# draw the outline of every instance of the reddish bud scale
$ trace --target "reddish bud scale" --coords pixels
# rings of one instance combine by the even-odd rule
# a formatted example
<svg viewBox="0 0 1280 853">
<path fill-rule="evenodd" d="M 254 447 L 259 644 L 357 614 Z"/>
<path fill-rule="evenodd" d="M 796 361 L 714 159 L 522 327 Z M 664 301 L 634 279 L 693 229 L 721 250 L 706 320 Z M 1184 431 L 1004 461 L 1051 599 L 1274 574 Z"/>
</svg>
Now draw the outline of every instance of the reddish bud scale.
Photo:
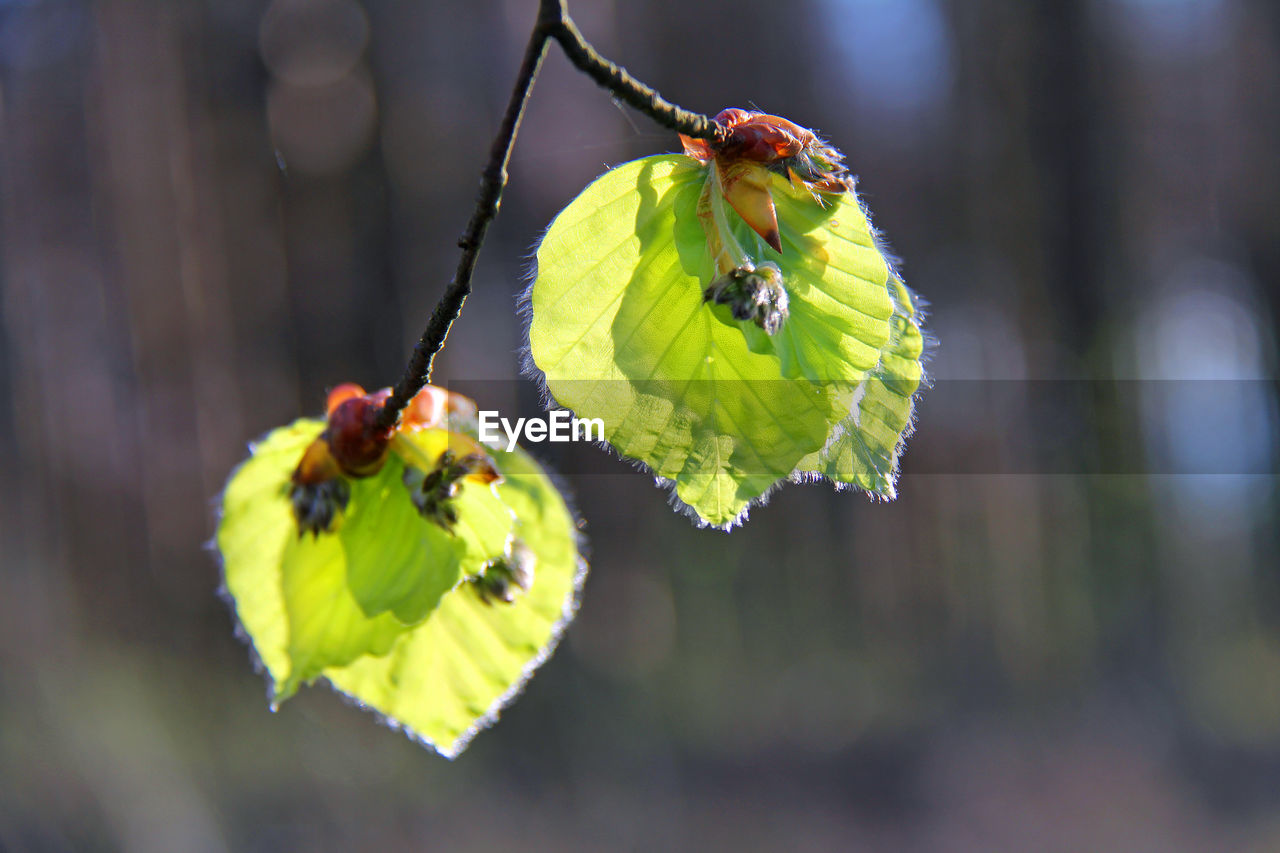
<svg viewBox="0 0 1280 853">
<path fill-rule="evenodd" d="M 716 147 L 717 156 L 732 159 L 745 159 L 765 163 L 796 156 L 816 139 L 808 130 L 780 117 L 737 110 L 725 110 L 733 113 L 731 131 L 725 141 Z"/>
<path fill-rule="evenodd" d="M 716 115 L 716 121 L 730 130 L 725 140 L 717 144 L 704 140 L 681 136 L 686 154 L 705 163 L 715 158 L 725 162 L 735 160 L 747 160 L 760 163 L 769 163 L 796 156 L 817 141 L 812 132 L 783 118 L 762 113 L 729 108 Z"/>
<path fill-rule="evenodd" d="M 340 405 L 348 400 L 366 395 L 364 388 L 356 383 L 342 383 L 329 391 L 326 402 L 326 415 L 330 414 Z"/>
<path fill-rule="evenodd" d="M 475 416 L 476 406 L 470 399 L 433 386 L 426 386 L 413 398 L 396 427 L 385 429 L 377 427 L 379 416 L 391 391 L 388 387 L 369 394 L 355 383 L 343 383 L 330 390 L 326 401 L 327 425 L 320 437 L 307 450 L 291 478 L 296 485 L 315 486 L 342 476 L 365 477 L 376 473 L 385 461 L 392 438 L 397 430 L 435 428 L 444 422 L 447 413 L 464 418 Z M 490 482 L 499 477 L 491 463 L 471 474 L 475 478 Z M 474 449 L 484 456 L 484 448 L 477 444 Z"/>
<path fill-rule="evenodd" d="M 378 472 L 385 462 L 396 432 L 444 426 L 447 414 L 465 420 L 475 417 L 476 407 L 471 399 L 431 386 L 423 387 L 406 408 L 397 427 L 379 428 L 379 417 L 392 391 L 388 388 L 369 394 L 359 384 L 343 383 L 330 390 L 326 402 L 327 424 L 320 436 L 307 447 L 292 475 L 289 496 L 300 535 L 309 532 L 315 535 L 333 530 L 350 499 L 350 478 L 368 477 Z M 457 489 L 456 481 L 465 478 L 488 484 L 502 479 L 485 447 L 465 434 L 453 433 L 449 441 L 464 453 L 459 463 L 453 450 L 446 450 L 433 474 L 437 479 L 449 475 L 450 498 Z M 449 530 L 452 509 L 445 502 L 440 510 L 440 522 Z M 415 474 L 419 481 L 428 475 L 420 471 Z M 406 469 L 406 477 L 414 476 L 412 469 Z"/>
<path fill-rule="evenodd" d="M 447 411 L 449 393 L 443 389 L 428 385 L 423 387 L 410 401 L 402 413 L 399 426 L 400 429 L 433 428 L 441 423 Z"/>
<path fill-rule="evenodd" d="M 372 395 L 354 396 L 340 402 L 329 414 L 325 433 L 332 455 L 345 474 L 357 477 L 368 476 L 378 471 L 385 460 L 394 429 L 378 428 L 378 418 L 386 396 L 379 392 Z"/>
<path fill-rule="evenodd" d="M 313 486 L 340 476 L 342 472 L 330 451 L 327 441 L 323 437 L 317 439 L 308 446 L 292 477 L 293 484 Z"/>
<path fill-rule="evenodd" d="M 805 187 L 821 205 L 818 193 L 838 193 L 853 189 L 840 152 L 822 141 L 811 131 L 783 118 L 758 112 L 731 108 L 718 113 L 715 120 L 729 131 L 719 143 L 681 136 L 685 154 L 712 169 L 718 194 L 766 244 L 779 254 L 784 251 L 771 189 L 771 173 L 783 176 L 796 188 Z M 715 208 L 709 205 L 698 212 L 708 233 L 708 243 L 722 275 L 740 267 L 751 268 L 750 258 L 734 257 L 734 252 L 724 250 L 733 244 L 722 223 L 715 222 Z"/>
</svg>

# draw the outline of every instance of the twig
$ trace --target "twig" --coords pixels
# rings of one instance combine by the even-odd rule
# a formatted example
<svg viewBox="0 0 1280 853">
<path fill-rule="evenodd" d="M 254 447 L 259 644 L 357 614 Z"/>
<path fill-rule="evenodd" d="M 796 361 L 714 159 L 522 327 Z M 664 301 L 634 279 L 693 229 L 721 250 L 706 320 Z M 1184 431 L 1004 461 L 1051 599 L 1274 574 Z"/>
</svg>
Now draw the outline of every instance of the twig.
<svg viewBox="0 0 1280 853">
<path fill-rule="evenodd" d="M 524 109 L 546 50 L 547 36 L 540 20 L 532 32 L 517 79 L 500 128 L 493 142 L 487 164 L 482 174 L 480 190 L 472 216 L 463 235 L 458 242 L 462 252 L 454 277 L 433 312 L 424 333 L 416 345 L 402 376 L 379 414 L 378 426 L 386 430 L 395 425 L 408 402 L 428 382 L 434 357 L 443 345 L 451 326 L 472 290 L 471 279 L 488 226 L 498 212 L 507 177 L 507 167 Z"/>
<path fill-rule="evenodd" d="M 636 80 L 623 68 L 605 59 L 583 37 L 567 13 L 566 0 L 541 0 L 540 8 L 503 121 L 491 147 L 473 214 L 458 244 L 462 251 L 455 275 L 435 309 L 400 378 L 379 414 L 378 425 L 382 430 L 393 427 L 410 400 L 429 380 L 435 355 L 440 351 L 472 288 L 472 277 L 488 227 L 497 214 L 508 176 L 507 169 L 525 107 L 550 40 L 556 39 L 573 65 L 623 101 L 665 127 L 692 137 L 722 141 L 727 129 L 706 116 L 688 111 L 663 99 L 656 91 Z"/>
<path fill-rule="evenodd" d="M 583 37 L 567 12 L 565 0 L 543 0 L 540 17 L 546 21 L 550 35 L 558 41 L 570 61 L 598 84 L 631 106 L 665 127 L 688 136 L 721 141 L 726 131 L 722 126 L 706 116 L 688 111 L 663 99 L 656 91 L 635 79 L 623 68 L 602 57 Z"/>
</svg>

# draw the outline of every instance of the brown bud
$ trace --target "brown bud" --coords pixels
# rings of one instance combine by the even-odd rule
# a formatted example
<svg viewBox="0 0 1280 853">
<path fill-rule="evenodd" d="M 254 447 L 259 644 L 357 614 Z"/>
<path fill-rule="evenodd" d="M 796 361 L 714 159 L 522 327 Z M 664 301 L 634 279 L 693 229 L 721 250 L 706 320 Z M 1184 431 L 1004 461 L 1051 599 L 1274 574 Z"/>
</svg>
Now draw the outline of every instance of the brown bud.
<svg viewBox="0 0 1280 853">
<path fill-rule="evenodd" d="M 341 402 L 329 413 L 328 424 L 325 434 L 333 457 L 344 472 L 352 476 L 363 477 L 377 472 L 385 460 L 393 429 L 380 428 L 377 423 L 383 402 L 370 395 L 351 397 Z"/>
</svg>

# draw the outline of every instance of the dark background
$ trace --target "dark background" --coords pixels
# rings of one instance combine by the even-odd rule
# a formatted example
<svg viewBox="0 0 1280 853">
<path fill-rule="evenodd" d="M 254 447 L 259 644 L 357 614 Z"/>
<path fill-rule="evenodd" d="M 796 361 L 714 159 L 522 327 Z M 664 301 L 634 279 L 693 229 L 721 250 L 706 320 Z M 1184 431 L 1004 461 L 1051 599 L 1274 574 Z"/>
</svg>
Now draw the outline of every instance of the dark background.
<svg viewBox="0 0 1280 853">
<path fill-rule="evenodd" d="M 911 284 L 930 300 L 938 345 L 896 503 L 876 503 L 820 485 L 787 487 L 732 535 L 694 529 L 644 476 L 591 447 L 552 448 L 589 520 L 593 566 L 580 617 L 561 648 L 501 721 L 450 764 L 315 686 L 274 715 L 222 601 L 211 537 L 216 494 L 252 437 L 321 406 L 325 388 L 343 380 L 389 385 L 450 276 L 481 168 L 533 17 L 533 1 L 245 0 L 3 0 L 0 20 L 0 850 L 623 850 L 1268 851 L 1280 849 L 1280 606 L 1275 325 L 1280 306 L 1280 6 L 1268 0 L 792 0 L 572 2 L 580 26 L 602 51 L 682 105 L 706 112 L 752 104 L 819 129 L 844 151 Z M 540 229 L 607 165 L 677 148 L 675 136 L 615 104 L 552 49 L 530 104 L 503 209 L 436 375 L 506 412 L 533 413 L 537 391 L 517 374 L 515 299 Z"/>
</svg>

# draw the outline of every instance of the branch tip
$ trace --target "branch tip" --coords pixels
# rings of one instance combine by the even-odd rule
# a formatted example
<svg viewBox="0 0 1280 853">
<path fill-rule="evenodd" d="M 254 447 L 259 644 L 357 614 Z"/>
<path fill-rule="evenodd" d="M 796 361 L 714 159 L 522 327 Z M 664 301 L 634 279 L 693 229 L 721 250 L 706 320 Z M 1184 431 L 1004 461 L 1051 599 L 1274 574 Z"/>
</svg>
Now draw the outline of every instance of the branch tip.
<svg viewBox="0 0 1280 853">
<path fill-rule="evenodd" d="M 537 19 L 531 33 L 522 64 L 500 128 L 493 141 L 473 214 L 457 246 L 463 251 L 454 276 L 439 301 L 400 378 L 378 414 L 378 427 L 388 429 L 394 427 L 411 399 L 429 382 L 435 356 L 443 346 L 449 331 L 472 290 L 471 281 L 488 226 L 497 215 L 508 176 L 507 169 L 525 107 L 550 40 L 558 42 L 572 64 L 618 98 L 671 131 L 721 144 L 728 135 L 728 128 L 704 115 L 688 111 L 662 98 L 657 91 L 632 77 L 626 69 L 605 59 L 585 40 L 568 13 L 566 0 L 541 0 Z"/>
</svg>

